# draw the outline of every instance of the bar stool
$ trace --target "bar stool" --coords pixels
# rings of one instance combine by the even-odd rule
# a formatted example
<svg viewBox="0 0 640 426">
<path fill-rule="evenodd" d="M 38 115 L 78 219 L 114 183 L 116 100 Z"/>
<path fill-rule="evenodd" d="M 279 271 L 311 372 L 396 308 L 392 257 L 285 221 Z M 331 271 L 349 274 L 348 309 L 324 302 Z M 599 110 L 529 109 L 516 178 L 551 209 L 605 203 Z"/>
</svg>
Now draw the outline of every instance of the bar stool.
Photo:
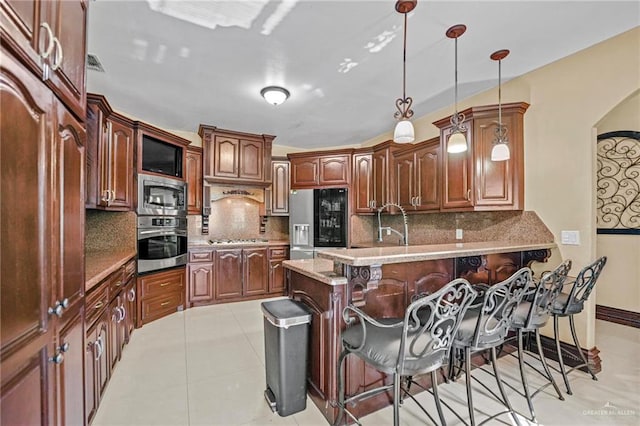
<svg viewBox="0 0 640 426">
<path fill-rule="evenodd" d="M 471 426 L 476 425 L 472 394 L 471 355 L 477 352 L 490 350 L 493 372 L 502 400 L 498 396 L 491 392 L 507 409 L 493 415 L 480 423 L 484 423 L 502 414 L 510 413 L 518 426 L 519 421 L 505 392 L 497 364 L 496 347 L 501 346 L 504 342 L 512 322 L 513 316 L 528 287 L 533 283 L 531 268 L 526 267 L 519 270 L 506 280 L 487 288 L 479 298 L 480 302 L 471 306 L 467 311 L 453 343 L 453 349 L 457 352 L 459 364 L 458 368 L 460 372 L 464 363 L 464 368 L 468 407 Z M 455 378 L 453 356 L 450 363 L 450 377 Z M 487 389 L 489 388 L 476 378 L 481 385 Z"/>
<path fill-rule="evenodd" d="M 455 279 L 436 292 L 411 303 L 406 310 L 404 319 L 375 320 L 354 306 L 346 306 L 342 315 L 348 326 L 342 333 L 343 350 L 338 361 L 338 405 L 339 411 L 334 425 L 340 425 L 346 412 L 358 425 L 360 421 L 347 409 L 347 405 L 361 399 L 393 389 L 393 401 L 394 425 L 399 426 L 399 406 L 401 398 L 401 385 L 403 377 L 431 373 L 432 391 L 441 423 L 445 424 L 438 394 L 436 372 L 448 358 L 452 342 L 468 306 L 477 294 L 465 279 Z M 349 354 L 353 354 L 380 371 L 393 376 L 393 384 L 385 385 L 346 398 L 345 394 L 344 375 L 341 370 L 344 360 Z M 422 406 L 418 404 L 432 421 L 434 420 Z"/>
<path fill-rule="evenodd" d="M 550 384 L 553 386 L 560 400 L 564 399 L 550 371 L 543 353 L 540 336 L 540 329 L 545 326 L 550 317 L 550 311 L 562 289 L 571 268 L 571 260 L 565 260 L 554 271 L 543 274 L 542 278 L 526 290 L 523 299 L 518 306 L 514 314 L 511 325 L 511 329 L 516 331 L 517 345 L 517 355 L 524 394 L 527 401 L 532 421 L 536 422 L 536 417 L 532 401 L 533 396 Z M 523 337 L 525 333 L 529 334 L 534 331 L 539 361 L 543 365 L 544 373 L 525 362 L 525 352 L 523 342 Z M 531 394 L 528 385 L 525 369 L 525 363 L 547 379 L 549 383 Z M 513 339 L 508 339 L 506 343 Z"/>
<path fill-rule="evenodd" d="M 607 261 L 606 256 L 603 256 L 581 270 L 573 283 L 569 293 L 560 293 L 553 304 L 550 311 L 554 318 L 554 338 L 558 355 L 560 369 L 568 394 L 573 395 L 567 377 L 567 373 L 577 368 L 586 367 L 593 380 L 597 380 L 597 377 L 589 365 L 580 345 L 575 328 L 574 315 L 582 312 L 584 305 L 594 287 L 601 272 Z M 579 355 L 583 363 L 566 371 L 564 363 L 558 329 L 558 321 L 560 317 L 569 317 L 570 328 L 574 344 Z"/>
</svg>

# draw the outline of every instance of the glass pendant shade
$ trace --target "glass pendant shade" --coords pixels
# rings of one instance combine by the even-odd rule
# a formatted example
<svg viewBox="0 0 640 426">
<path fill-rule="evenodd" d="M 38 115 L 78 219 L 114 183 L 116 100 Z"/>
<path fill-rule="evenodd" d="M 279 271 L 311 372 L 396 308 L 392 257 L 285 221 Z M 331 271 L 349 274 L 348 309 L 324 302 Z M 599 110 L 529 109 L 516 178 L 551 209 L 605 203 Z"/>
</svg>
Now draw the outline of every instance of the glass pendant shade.
<svg viewBox="0 0 640 426">
<path fill-rule="evenodd" d="M 415 135 L 414 128 L 410 120 L 401 120 L 396 124 L 394 132 L 393 141 L 397 143 L 412 143 L 415 139 Z"/>
<path fill-rule="evenodd" d="M 509 146 L 505 143 L 498 143 L 493 146 L 491 153 L 491 161 L 505 161 L 510 159 L 510 151 Z"/>
<path fill-rule="evenodd" d="M 449 137 L 447 147 L 447 153 L 459 153 L 467 151 L 467 142 L 465 134 L 458 131 L 454 131 Z"/>
</svg>

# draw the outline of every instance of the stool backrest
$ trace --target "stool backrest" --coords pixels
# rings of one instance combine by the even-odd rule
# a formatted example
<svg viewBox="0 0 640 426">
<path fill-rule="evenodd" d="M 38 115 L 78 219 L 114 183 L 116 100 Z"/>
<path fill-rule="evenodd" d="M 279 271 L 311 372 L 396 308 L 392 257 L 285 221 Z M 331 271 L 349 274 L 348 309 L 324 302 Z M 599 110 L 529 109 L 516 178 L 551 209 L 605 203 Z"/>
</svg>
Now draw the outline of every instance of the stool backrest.
<svg viewBox="0 0 640 426">
<path fill-rule="evenodd" d="M 452 281 L 436 292 L 416 300 L 409 305 L 405 314 L 402 338 L 399 353 L 397 371 L 404 371 L 404 364 L 408 361 L 418 361 L 422 359 L 428 359 L 431 364 L 436 360 L 442 362 L 448 358 L 450 349 L 465 312 L 476 296 L 476 292 L 467 280 L 460 278 Z"/>
<path fill-rule="evenodd" d="M 565 307 L 567 311 L 571 305 L 580 304 L 584 303 L 588 298 L 595 285 L 600 274 L 607 261 L 607 256 L 602 256 L 591 264 L 583 268 L 579 273 L 571 289 L 568 302 Z"/>
<path fill-rule="evenodd" d="M 484 293 L 472 342 L 472 348 L 480 348 L 493 346 L 496 341 L 504 340 L 510 328 L 512 319 L 518 305 L 524 296 L 527 288 L 533 284 L 533 274 L 530 268 L 524 267 L 514 273 L 512 276 L 501 282 L 490 286 Z"/>
<path fill-rule="evenodd" d="M 526 291 L 523 300 L 527 300 L 531 302 L 529 310 L 524 325 L 525 330 L 531 328 L 532 324 L 537 324 L 542 316 L 548 316 L 553 305 L 557 297 L 561 293 L 572 264 L 571 260 L 566 260 L 552 271 L 543 273 L 542 278 L 532 287 Z"/>
</svg>

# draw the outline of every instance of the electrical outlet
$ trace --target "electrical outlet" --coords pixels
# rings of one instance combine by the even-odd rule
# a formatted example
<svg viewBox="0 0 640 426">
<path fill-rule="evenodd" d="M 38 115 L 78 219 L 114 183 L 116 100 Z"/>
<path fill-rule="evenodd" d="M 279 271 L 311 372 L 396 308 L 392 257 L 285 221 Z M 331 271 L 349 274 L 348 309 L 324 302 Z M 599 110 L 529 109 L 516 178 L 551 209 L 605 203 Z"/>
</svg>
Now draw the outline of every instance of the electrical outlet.
<svg viewBox="0 0 640 426">
<path fill-rule="evenodd" d="M 561 231 L 561 243 L 564 245 L 580 245 L 580 235 L 579 231 Z"/>
<path fill-rule="evenodd" d="M 391 231 L 388 227 L 386 230 L 386 234 L 387 236 L 391 235 Z"/>
<path fill-rule="evenodd" d="M 463 229 L 459 229 L 458 227 L 455 232 L 455 238 L 459 240 L 463 239 Z"/>
</svg>

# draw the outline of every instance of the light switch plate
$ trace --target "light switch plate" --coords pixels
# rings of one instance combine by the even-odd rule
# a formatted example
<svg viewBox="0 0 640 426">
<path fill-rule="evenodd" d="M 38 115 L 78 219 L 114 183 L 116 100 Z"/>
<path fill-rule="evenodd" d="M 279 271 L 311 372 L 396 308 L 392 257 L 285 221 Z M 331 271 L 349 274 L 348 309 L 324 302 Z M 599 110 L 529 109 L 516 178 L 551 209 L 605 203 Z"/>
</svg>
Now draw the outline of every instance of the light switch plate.
<svg viewBox="0 0 640 426">
<path fill-rule="evenodd" d="M 459 240 L 463 239 L 463 229 L 459 229 L 459 227 L 456 231 L 455 238 Z"/>
<path fill-rule="evenodd" d="M 580 235 L 579 231 L 561 231 L 561 243 L 565 245 L 580 245 Z"/>
</svg>

